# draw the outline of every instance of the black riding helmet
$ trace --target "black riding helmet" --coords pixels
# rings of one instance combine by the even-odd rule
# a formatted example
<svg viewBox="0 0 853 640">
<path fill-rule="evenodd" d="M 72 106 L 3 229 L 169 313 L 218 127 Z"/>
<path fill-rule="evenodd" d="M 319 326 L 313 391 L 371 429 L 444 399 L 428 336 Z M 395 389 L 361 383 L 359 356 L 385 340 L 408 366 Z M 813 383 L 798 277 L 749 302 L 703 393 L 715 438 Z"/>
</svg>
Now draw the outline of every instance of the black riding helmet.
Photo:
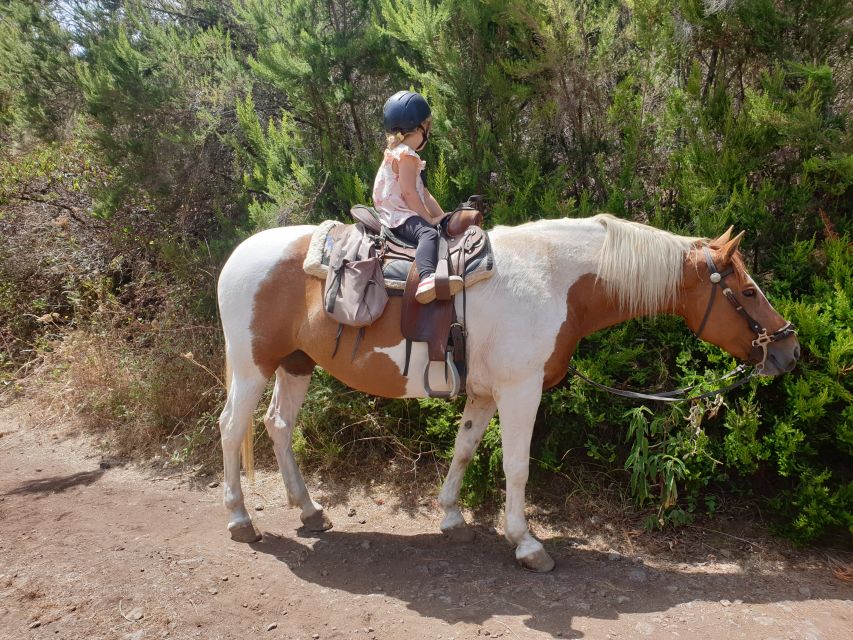
<svg viewBox="0 0 853 640">
<path fill-rule="evenodd" d="M 420 123 L 431 116 L 431 110 L 424 97 L 415 92 L 405 91 L 399 91 L 389 98 L 386 102 L 383 110 L 385 130 L 392 133 L 408 133 L 415 130 Z"/>
</svg>

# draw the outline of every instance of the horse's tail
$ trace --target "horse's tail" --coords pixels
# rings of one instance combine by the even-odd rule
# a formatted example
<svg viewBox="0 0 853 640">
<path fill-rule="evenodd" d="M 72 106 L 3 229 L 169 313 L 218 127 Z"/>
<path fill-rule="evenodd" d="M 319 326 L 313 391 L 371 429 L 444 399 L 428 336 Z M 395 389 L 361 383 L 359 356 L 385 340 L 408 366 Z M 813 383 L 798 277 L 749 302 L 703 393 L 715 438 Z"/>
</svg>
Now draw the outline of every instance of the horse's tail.
<svg viewBox="0 0 853 640">
<path fill-rule="evenodd" d="M 241 446 L 241 456 L 243 468 L 249 481 L 254 484 L 255 479 L 254 456 L 253 446 L 254 442 L 253 424 L 250 419 Z M 225 381 L 226 395 L 229 394 L 232 377 L 232 368 L 228 354 L 228 350 L 226 345 L 224 381 Z"/>
</svg>

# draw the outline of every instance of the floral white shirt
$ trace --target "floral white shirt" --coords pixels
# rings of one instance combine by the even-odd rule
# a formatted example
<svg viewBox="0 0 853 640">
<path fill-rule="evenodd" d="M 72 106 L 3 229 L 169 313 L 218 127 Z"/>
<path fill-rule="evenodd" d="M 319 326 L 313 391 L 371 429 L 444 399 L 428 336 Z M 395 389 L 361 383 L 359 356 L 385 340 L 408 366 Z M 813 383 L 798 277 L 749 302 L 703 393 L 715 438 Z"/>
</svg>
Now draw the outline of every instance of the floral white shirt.
<svg viewBox="0 0 853 640">
<path fill-rule="evenodd" d="M 402 194 L 399 175 L 394 173 L 393 166 L 394 159 L 398 161 L 404 155 L 409 155 L 419 160 L 419 172 L 416 178 L 416 189 L 422 201 L 425 202 L 424 187 L 420 173 L 426 166 L 415 151 L 405 144 L 399 144 L 392 149 L 385 149 L 384 157 L 376 176 L 372 194 L 374 206 L 378 213 L 381 221 L 385 226 L 393 228 L 402 224 L 409 218 L 420 214 L 408 208 Z"/>
</svg>

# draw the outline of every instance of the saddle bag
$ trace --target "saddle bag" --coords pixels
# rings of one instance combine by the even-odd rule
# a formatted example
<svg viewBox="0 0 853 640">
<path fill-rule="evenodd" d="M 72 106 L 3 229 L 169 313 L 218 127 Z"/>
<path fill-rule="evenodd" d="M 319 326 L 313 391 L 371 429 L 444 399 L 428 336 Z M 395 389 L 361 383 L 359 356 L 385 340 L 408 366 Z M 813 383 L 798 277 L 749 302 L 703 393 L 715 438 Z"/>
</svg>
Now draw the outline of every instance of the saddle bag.
<svg viewBox="0 0 853 640">
<path fill-rule="evenodd" d="M 387 303 L 388 299 L 382 267 L 382 261 L 377 254 L 377 249 L 372 239 L 365 233 L 362 225 L 348 226 L 341 225 L 330 230 L 334 246 L 330 258 L 324 293 L 324 304 L 326 312 L 341 324 L 357 327 L 363 327 L 371 324 L 381 316 Z"/>
</svg>

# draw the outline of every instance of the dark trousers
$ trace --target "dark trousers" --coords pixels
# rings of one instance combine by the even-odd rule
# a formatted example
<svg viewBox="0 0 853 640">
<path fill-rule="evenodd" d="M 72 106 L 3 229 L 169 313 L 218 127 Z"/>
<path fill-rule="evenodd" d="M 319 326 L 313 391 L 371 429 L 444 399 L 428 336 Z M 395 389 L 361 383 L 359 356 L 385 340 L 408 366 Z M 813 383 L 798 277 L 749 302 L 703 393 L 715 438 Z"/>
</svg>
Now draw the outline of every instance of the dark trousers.
<svg viewBox="0 0 853 640">
<path fill-rule="evenodd" d="M 418 214 L 409 218 L 402 224 L 393 229 L 396 234 L 405 239 L 417 244 L 415 263 L 421 280 L 435 273 L 437 260 L 439 232 Z"/>
</svg>

